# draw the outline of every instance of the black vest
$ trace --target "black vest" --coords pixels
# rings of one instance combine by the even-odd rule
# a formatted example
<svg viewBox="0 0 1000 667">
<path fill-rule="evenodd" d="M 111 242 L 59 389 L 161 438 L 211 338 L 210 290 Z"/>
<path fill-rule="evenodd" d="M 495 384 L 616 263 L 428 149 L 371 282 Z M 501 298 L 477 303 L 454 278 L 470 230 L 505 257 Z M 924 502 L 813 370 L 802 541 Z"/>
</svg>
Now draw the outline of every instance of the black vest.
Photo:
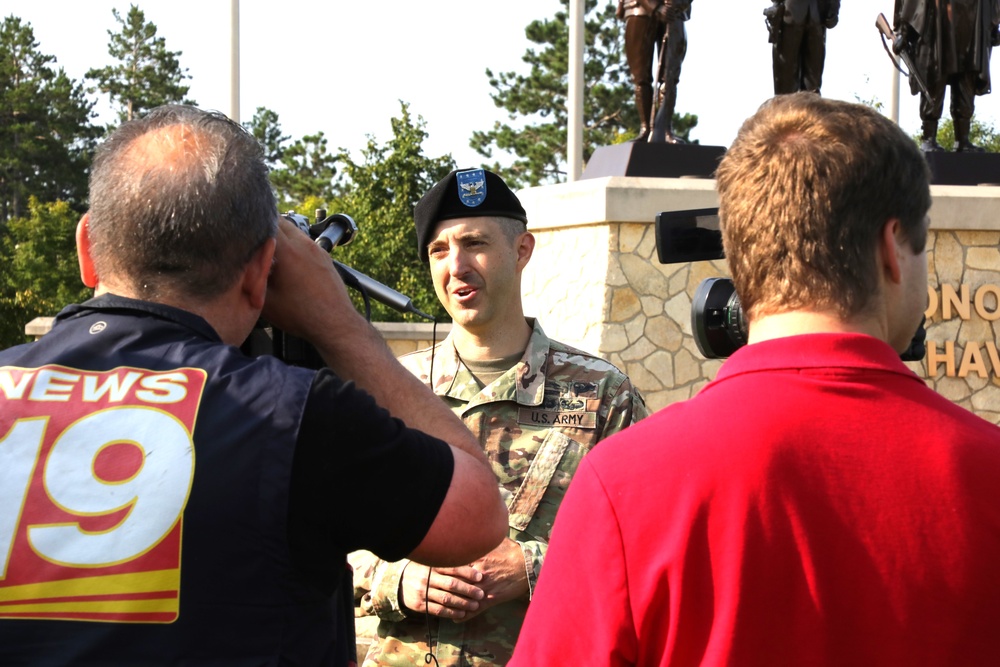
<svg viewBox="0 0 1000 667">
<path fill-rule="evenodd" d="M 0 555 L 8 545 L 10 554 L 0 565 L 0 614 L 0 665 L 338 665 L 347 662 L 347 649 L 337 592 L 301 579 L 292 566 L 287 537 L 289 485 L 297 433 L 314 372 L 290 367 L 270 357 L 252 359 L 222 342 L 203 319 L 178 309 L 107 295 L 61 312 L 51 332 L 38 342 L 0 352 L 0 439 L 0 478 L 9 488 L 0 492 Z"/>
</svg>

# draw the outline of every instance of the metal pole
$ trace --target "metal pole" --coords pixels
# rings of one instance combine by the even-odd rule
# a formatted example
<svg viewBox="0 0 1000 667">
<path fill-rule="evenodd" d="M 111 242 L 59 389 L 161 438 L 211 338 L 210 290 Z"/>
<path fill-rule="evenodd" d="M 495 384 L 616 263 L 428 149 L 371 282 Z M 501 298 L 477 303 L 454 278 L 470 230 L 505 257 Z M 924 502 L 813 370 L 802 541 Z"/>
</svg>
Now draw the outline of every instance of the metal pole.
<svg viewBox="0 0 1000 667">
<path fill-rule="evenodd" d="M 893 66 L 890 112 L 890 117 L 898 126 L 899 122 L 900 87 L 901 79 L 899 69 Z"/>
<path fill-rule="evenodd" d="M 239 0 L 231 0 L 231 45 L 230 68 L 230 118 L 237 123 L 240 123 L 240 79 Z"/>
<path fill-rule="evenodd" d="M 571 182 L 579 179 L 582 174 L 583 164 L 583 127 L 584 57 L 584 28 L 585 0 L 570 0 L 569 13 L 569 49 L 567 115 L 567 179 Z"/>
</svg>

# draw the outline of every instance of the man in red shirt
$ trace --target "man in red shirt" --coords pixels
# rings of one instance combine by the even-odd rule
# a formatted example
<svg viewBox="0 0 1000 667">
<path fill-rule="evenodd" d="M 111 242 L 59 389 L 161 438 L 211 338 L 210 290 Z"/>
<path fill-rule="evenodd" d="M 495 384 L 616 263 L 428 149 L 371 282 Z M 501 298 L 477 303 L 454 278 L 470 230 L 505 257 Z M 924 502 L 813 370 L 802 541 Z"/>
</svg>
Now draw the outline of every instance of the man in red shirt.
<svg viewBox="0 0 1000 667">
<path fill-rule="evenodd" d="M 557 516 L 546 563 L 510 665 L 908 665 L 997 664 L 1000 659 L 1000 485 L 1000 429 L 938 396 L 900 361 L 926 308 L 929 190 L 927 168 L 916 144 L 889 120 L 864 106 L 799 93 L 775 97 L 746 122 L 716 173 L 725 253 L 749 322 L 749 344 L 737 351 L 694 399 L 673 405 L 616 436 L 583 460 Z"/>
</svg>

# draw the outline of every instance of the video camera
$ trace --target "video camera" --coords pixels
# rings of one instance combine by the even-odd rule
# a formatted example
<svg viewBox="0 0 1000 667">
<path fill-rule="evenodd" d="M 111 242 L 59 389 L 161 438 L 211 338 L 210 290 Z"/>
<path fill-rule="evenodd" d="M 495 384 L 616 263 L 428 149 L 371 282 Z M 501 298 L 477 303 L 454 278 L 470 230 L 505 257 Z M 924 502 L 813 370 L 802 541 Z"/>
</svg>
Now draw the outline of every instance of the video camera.
<svg viewBox="0 0 1000 667">
<path fill-rule="evenodd" d="M 287 334 L 261 318 L 241 348 L 249 356 L 272 355 L 291 365 L 319 368 L 325 364 L 311 343 Z M 284 213 L 284 217 L 305 233 L 328 253 L 338 246 L 345 246 L 352 242 L 358 231 L 358 226 L 350 216 L 339 213 L 327 216 L 326 209 L 317 209 L 314 223 L 304 216 L 294 212 Z M 356 270 L 335 260 L 331 260 L 347 287 L 355 289 L 362 295 L 366 309 L 366 319 L 371 320 L 370 297 L 402 313 L 412 313 L 429 320 L 434 320 L 431 316 L 417 309 L 410 298 Z"/>
<path fill-rule="evenodd" d="M 706 359 L 727 358 L 747 342 L 749 326 L 738 295 L 731 279 L 720 277 L 703 279 L 697 287 L 692 300 L 691 327 L 698 349 Z M 655 234 L 658 259 L 661 264 L 684 263 L 725 259 L 717 207 L 658 213 L 655 222 Z M 909 346 L 900 356 L 903 361 L 918 361 L 924 359 L 926 332 L 923 319 Z"/>
</svg>

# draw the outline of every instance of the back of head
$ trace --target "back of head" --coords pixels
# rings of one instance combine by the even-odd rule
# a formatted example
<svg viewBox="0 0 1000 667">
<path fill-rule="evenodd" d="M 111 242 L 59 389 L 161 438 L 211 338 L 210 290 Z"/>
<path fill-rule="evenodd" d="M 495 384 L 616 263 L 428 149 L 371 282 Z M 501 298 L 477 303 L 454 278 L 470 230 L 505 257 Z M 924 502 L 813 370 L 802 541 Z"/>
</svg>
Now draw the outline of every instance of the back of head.
<svg viewBox="0 0 1000 667">
<path fill-rule="evenodd" d="M 94 265 L 101 282 L 125 285 L 138 297 L 155 300 L 166 295 L 208 300 L 228 289 L 257 249 L 276 232 L 277 208 L 259 143 L 240 126 L 221 114 L 184 106 L 162 106 L 140 119 L 123 124 L 105 141 L 96 154 L 90 179 L 89 237 Z"/>
<path fill-rule="evenodd" d="M 864 312 L 871 305 L 878 281 L 875 251 L 882 228 L 890 218 L 899 218 L 911 247 L 919 253 L 927 242 L 923 221 L 930 206 L 929 169 L 917 146 L 896 124 L 869 107 L 820 97 L 809 92 L 773 97 L 745 122 L 716 172 L 725 253 L 738 294 L 750 318 L 799 309 L 830 310 L 845 318 Z"/>
</svg>

